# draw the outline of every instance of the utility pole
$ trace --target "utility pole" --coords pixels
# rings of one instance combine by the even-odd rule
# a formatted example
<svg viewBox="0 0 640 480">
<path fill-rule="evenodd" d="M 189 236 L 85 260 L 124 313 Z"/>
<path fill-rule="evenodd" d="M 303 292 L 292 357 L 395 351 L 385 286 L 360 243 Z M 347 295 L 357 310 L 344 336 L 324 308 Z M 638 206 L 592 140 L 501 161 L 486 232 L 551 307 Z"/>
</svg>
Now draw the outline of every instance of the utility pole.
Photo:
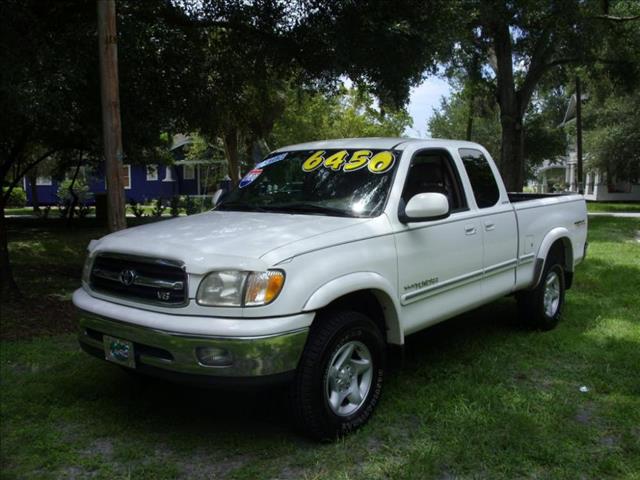
<svg viewBox="0 0 640 480">
<path fill-rule="evenodd" d="M 583 179 L 583 163 L 582 140 L 582 106 L 581 101 L 582 97 L 581 92 L 581 84 L 579 76 L 576 76 L 576 143 L 577 165 L 577 184 L 579 194 L 584 194 Z"/>
<path fill-rule="evenodd" d="M 97 0 L 97 11 L 100 65 L 102 117 L 103 129 L 103 144 L 107 186 L 107 214 L 109 231 L 113 232 L 126 228 L 124 189 L 122 174 L 122 158 L 123 158 L 119 99 L 116 20 L 115 0 Z"/>
</svg>

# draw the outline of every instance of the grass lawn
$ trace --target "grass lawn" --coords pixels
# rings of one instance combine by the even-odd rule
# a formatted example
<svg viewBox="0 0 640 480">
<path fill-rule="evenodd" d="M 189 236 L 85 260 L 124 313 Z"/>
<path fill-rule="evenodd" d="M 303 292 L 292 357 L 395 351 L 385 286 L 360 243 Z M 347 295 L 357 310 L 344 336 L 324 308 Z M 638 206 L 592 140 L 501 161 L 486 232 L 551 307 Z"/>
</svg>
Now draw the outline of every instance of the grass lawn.
<svg viewBox="0 0 640 480">
<path fill-rule="evenodd" d="M 632 203 L 606 202 L 587 202 L 587 206 L 588 212 L 604 212 L 627 213 L 640 213 L 640 202 Z"/>
<path fill-rule="evenodd" d="M 6 215 L 8 216 L 15 215 L 37 217 L 32 207 L 23 207 L 21 208 L 6 208 Z M 141 205 L 141 207 L 144 211 L 144 217 L 154 217 L 154 205 Z M 59 208 L 55 206 L 49 211 L 48 218 L 55 219 L 60 217 Z M 170 217 L 171 215 L 169 205 L 165 202 L 166 209 L 162 213 L 162 217 Z M 126 205 L 126 214 L 129 216 L 134 216 L 133 211 L 130 205 Z M 95 207 L 90 207 L 89 214 L 91 216 L 95 215 Z M 185 215 L 184 209 L 181 209 L 181 215 Z M 41 206 L 41 210 L 45 209 Z"/>
<path fill-rule="evenodd" d="M 11 222 L 9 235 L 19 283 L 28 295 L 25 302 L 5 301 L 2 305 L 1 382 L 1 478 L 297 478 L 356 479 L 385 478 L 534 478 L 561 479 L 640 478 L 640 220 L 602 217 L 590 219 L 590 258 L 578 269 L 573 289 L 568 292 L 564 319 L 556 330 L 542 334 L 518 327 L 513 299 L 505 299 L 408 338 L 404 365 L 390 369 L 379 409 L 364 429 L 334 444 L 317 445 L 291 432 L 283 391 L 256 393 L 201 390 L 154 381 L 141 381 L 118 368 L 85 355 L 78 349 L 69 319 L 61 321 L 59 315 L 69 315 L 68 296 L 78 283 L 86 242 L 102 233 L 88 221 L 70 231 L 53 222 Z M 33 308 L 44 300 L 50 307 L 44 311 Z"/>
</svg>

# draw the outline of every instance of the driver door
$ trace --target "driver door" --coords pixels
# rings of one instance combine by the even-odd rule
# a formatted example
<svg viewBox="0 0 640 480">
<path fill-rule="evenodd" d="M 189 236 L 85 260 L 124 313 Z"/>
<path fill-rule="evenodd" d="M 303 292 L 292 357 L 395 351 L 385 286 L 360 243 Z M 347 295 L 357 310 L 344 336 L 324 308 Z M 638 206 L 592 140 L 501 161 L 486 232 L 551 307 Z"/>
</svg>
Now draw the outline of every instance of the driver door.
<svg viewBox="0 0 640 480">
<path fill-rule="evenodd" d="M 413 222 L 399 225 L 395 235 L 398 255 L 399 299 L 403 307 L 403 320 L 406 335 L 461 312 L 482 301 L 482 257 L 483 253 L 482 232 L 479 221 L 469 209 L 453 157 L 444 149 L 422 149 L 413 155 L 402 192 L 401 209 L 415 194 L 431 192 L 441 193 L 447 197 L 450 207 L 450 216 L 440 220 Z"/>
</svg>

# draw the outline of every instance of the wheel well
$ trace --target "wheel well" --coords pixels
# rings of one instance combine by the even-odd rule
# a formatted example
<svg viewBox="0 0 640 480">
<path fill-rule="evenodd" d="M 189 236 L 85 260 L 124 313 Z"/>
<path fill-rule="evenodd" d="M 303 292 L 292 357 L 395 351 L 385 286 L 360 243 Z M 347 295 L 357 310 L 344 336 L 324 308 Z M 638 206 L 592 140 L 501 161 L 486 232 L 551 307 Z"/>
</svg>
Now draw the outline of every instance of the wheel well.
<svg viewBox="0 0 640 480">
<path fill-rule="evenodd" d="M 392 302 L 384 292 L 369 290 L 361 290 L 346 294 L 334 300 L 321 310 L 347 310 L 356 311 L 369 317 L 374 321 L 389 343 L 402 343 L 395 309 Z"/>
<path fill-rule="evenodd" d="M 572 250 L 572 246 L 570 240 L 566 237 L 562 237 L 554 242 L 550 248 L 547 256 L 547 260 L 553 256 L 557 256 L 560 260 L 560 264 L 563 265 L 565 274 L 565 288 L 567 289 L 571 288 L 573 277 L 573 266 L 572 261 L 573 257 Z"/>
</svg>

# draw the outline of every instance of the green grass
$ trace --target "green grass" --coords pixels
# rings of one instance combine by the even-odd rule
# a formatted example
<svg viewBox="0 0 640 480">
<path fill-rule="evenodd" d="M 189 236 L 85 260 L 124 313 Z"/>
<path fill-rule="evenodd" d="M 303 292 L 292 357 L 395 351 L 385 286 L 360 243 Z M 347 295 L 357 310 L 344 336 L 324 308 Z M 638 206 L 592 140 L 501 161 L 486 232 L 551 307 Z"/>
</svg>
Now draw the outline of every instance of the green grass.
<svg viewBox="0 0 640 480">
<path fill-rule="evenodd" d="M 317 445 L 292 433 L 283 391 L 256 394 L 196 389 L 133 378 L 116 367 L 85 356 L 70 333 L 1 343 L 1 457 L 3 478 L 319 478 L 334 479 L 407 478 L 543 478 L 547 479 L 604 478 L 640 479 L 640 241 L 640 220 L 601 217 L 590 219 L 590 257 L 578 269 L 573 289 L 568 292 L 564 318 L 558 328 L 548 333 L 532 332 L 517 326 L 514 302 L 508 298 L 409 337 L 404 365 L 390 369 L 379 408 L 367 427 L 334 444 Z M 78 281 L 54 273 L 47 282 L 33 277 L 38 264 L 79 270 L 86 241 L 100 232 L 89 224 L 69 233 L 60 227 L 32 228 L 22 225 L 9 231 L 20 284 L 41 296 L 50 290 L 66 296 Z"/>
<path fill-rule="evenodd" d="M 640 213 L 640 202 L 630 203 L 606 202 L 587 202 L 587 210 L 594 213 L 601 212 L 628 213 Z"/>
<path fill-rule="evenodd" d="M 12 207 L 10 208 L 6 208 L 5 211 L 6 215 L 34 215 L 33 208 L 31 207 Z"/>
<path fill-rule="evenodd" d="M 32 207 L 24 207 L 20 208 L 8 208 L 5 210 L 7 216 L 15 215 L 37 217 L 37 216 Z M 151 217 L 155 214 L 153 214 L 154 206 L 152 205 L 141 205 L 144 211 L 144 216 Z M 54 206 L 50 210 L 48 216 L 49 219 L 55 219 L 60 217 L 59 208 Z M 162 213 L 162 217 L 170 217 L 170 206 L 165 202 L 166 209 Z M 126 205 L 126 211 L 127 215 L 133 216 L 133 212 L 130 205 Z M 95 207 L 90 207 L 89 215 L 95 215 Z M 181 207 L 181 215 L 185 215 L 184 209 Z M 45 207 L 40 207 L 42 211 Z"/>
</svg>

